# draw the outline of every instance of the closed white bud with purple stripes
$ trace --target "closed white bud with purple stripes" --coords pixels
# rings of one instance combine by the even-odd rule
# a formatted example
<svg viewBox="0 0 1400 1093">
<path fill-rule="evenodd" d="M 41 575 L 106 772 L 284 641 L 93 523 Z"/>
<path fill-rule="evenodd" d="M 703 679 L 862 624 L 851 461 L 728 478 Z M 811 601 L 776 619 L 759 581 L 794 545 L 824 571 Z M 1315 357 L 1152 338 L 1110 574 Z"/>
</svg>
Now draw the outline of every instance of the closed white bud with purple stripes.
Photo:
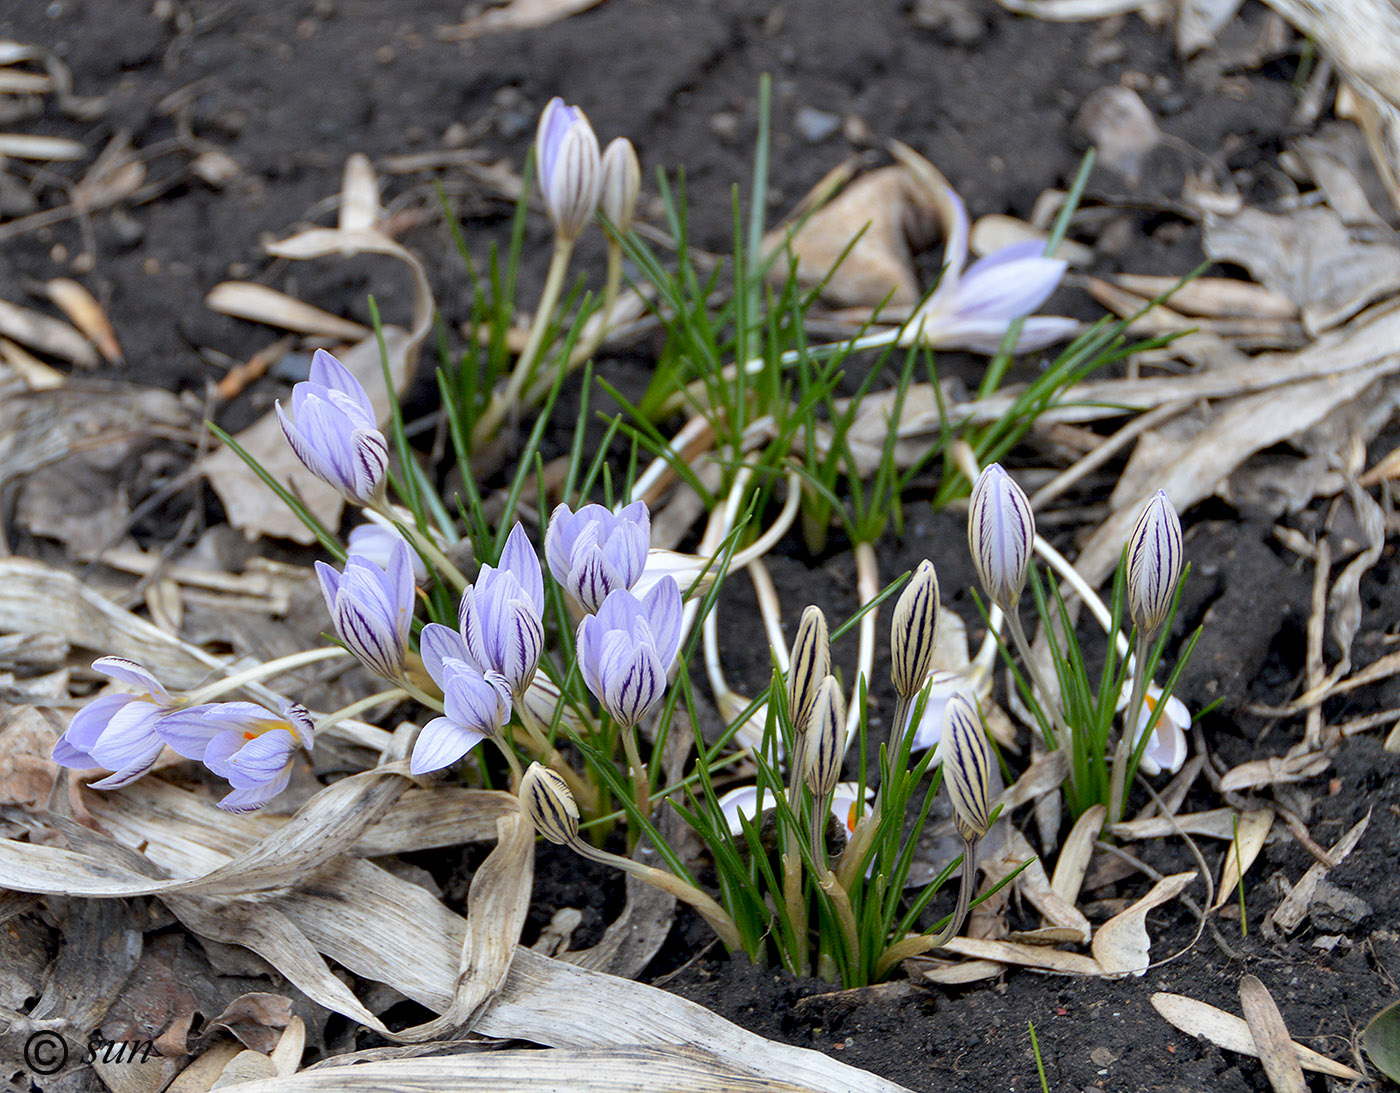
<svg viewBox="0 0 1400 1093">
<path fill-rule="evenodd" d="M 904 699 L 911 699 L 924 684 L 931 670 L 935 646 L 939 607 L 939 588 L 934 565 L 926 559 L 920 563 L 896 602 L 891 622 L 891 676 L 897 693 Z"/>
<path fill-rule="evenodd" d="M 576 643 L 580 670 L 584 681 L 610 717 L 622 727 L 633 727 L 660 701 L 664 693 L 668 671 L 677 654 L 681 639 L 682 606 L 679 589 L 673 578 L 663 576 L 641 600 L 625 590 L 614 591 L 606 598 L 596 615 L 586 616 L 579 626 Z"/>
<path fill-rule="evenodd" d="M 821 608 L 810 604 L 802 614 L 790 654 L 786 685 L 786 694 L 789 716 L 799 740 L 806 734 L 819 687 L 830 672 L 831 662 L 828 625 Z"/>
<path fill-rule="evenodd" d="M 542 193 L 547 210 L 559 236 L 571 242 L 576 239 L 592 217 L 598 206 L 600 185 L 600 154 L 596 137 L 583 111 L 555 97 L 546 106 L 539 121 L 536 140 L 536 162 Z"/>
<path fill-rule="evenodd" d="M 506 679 L 512 697 L 521 699 L 536 674 L 543 647 L 544 576 L 538 559 L 523 528 L 517 522 L 508 537 L 498 566 L 482 565 L 476 582 L 466 589 L 459 607 L 460 631 L 472 660 L 484 673 L 497 672 Z"/>
<path fill-rule="evenodd" d="M 963 841 L 973 842 L 985 835 L 990 823 L 989 813 L 990 753 L 975 700 L 965 692 L 959 691 L 948 700 L 943 731 L 942 750 L 943 781 L 948 791 L 953 810 L 955 827 Z"/>
<path fill-rule="evenodd" d="M 550 516 L 544 542 L 546 561 L 555 580 L 589 613 L 596 613 L 609 593 L 619 589 L 632 589 L 646 568 L 650 543 L 650 512 L 644 502 L 638 500 L 615 513 L 601 505 L 589 504 L 574 512 L 568 505 L 560 504 Z"/>
<path fill-rule="evenodd" d="M 290 413 L 284 411 L 279 400 L 275 408 L 284 433 L 296 456 L 312 472 L 351 501 L 367 505 L 382 500 L 388 463 L 388 444 L 377 426 L 370 398 L 354 375 L 330 353 L 318 349 L 313 356 L 309 379 L 293 386 Z"/>
<path fill-rule="evenodd" d="M 1158 490 L 1148 503 L 1133 529 L 1128 546 L 1127 598 L 1131 615 L 1139 630 L 1146 634 L 1153 634 L 1168 617 L 1183 562 L 1182 532 L 1178 516 L 1164 491 Z"/>
<path fill-rule="evenodd" d="M 619 137 L 611 141 L 604 150 L 601 161 L 601 209 L 620 233 L 626 234 L 631 228 L 641 184 L 641 169 L 634 147 L 628 139 Z"/>
<path fill-rule="evenodd" d="M 845 750 L 846 724 L 846 707 L 839 683 L 834 677 L 828 675 L 818 688 L 813 707 L 809 729 L 801 753 L 804 779 L 815 797 L 820 801 L 830 795 L 838 784 Z"/>
<path fill-rule="evenodd" d="M 1034 517 L 1027 497 L 1018 484 L 998 464 L 992 463 L 981 472 L 973 490 L 968 517 L 968 543 L 974 567 L 989 598 L 1004 611 L 1012 611 L 1024 587 L 1035 535 Z"/>
<path fill-rule="evenodd" d="M 538 832 L 550 841 L 560 845 L 570 845 L 578 839 L 579 815 L 577 805 L 565 781 L 560 775 L 534 761 L 523 775 L 519 789 L 519 800 L 522 811 L 531 821 Z"/>
<path fill-rule="evenodd" d="M 391 681 L 398 681 L 402 675 L 414 607 L 415 586 L 409 546 L 400 541 L 391 548 L 388 567 L 383 569 L 359 555 L 350 555 L 342 573 L 318 560 L 315 567 L 335 631 L 347 649 L 370 670 Z"/>
</svg>

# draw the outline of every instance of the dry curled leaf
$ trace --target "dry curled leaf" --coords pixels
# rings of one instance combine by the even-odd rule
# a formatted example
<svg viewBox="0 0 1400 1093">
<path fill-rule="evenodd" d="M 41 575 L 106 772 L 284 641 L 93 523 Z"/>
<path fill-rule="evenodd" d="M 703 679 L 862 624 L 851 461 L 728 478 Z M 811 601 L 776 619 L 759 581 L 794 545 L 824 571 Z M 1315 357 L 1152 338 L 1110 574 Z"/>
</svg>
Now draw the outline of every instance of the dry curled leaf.
<svg viewBox="0 0 1400 1093">
<path fill-rule="evenodd" d="M 1146 929 L 1146 916 L 1150 911 L 1179 896 L 1197 875 L 1196 870 L 1165 877 L 1135 903 L 1106 922 L 1095 932 L 1090 949 L 1106 975 L 1131 974 L 1141 977 L 1150 965 L 1150 939 Z"/>
</svg>

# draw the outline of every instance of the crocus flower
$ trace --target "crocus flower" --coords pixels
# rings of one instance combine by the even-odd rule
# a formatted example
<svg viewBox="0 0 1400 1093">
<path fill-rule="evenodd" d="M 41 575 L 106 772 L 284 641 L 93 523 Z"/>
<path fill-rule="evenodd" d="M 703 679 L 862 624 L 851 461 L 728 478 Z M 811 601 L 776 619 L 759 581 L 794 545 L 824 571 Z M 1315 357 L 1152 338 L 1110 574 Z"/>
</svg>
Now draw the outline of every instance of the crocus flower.
<svg viewBox="0 0 1400 1093">
<path fill-rule="evenodd" d="M 616 590 L 607 597 L 597 614 L 585 617 L 579 627 L 576 642 L 581 673 L 588 687 L 615 722 L 627 728 L 636 724 L 660 701 L 665 689 L 667 672 L 678 651 L 681 639 L 682 606 L 679 589 L 674 580 L 664 576 L 641 601 L 626 590 Z"/>
<path fill-rule="evenodd" d="M 1152 634 L 1165 622 L 1170 610 L 1183 562 L 1182 532 L 1178 516 L 1164 491 L 1158 490 L 1145 507 L 1131 534 L 1128 547 L 1128 570 L 1126 592 L 1131 616 L 1143 634 Z"/>
<path fill-rule="evenodd" d="M 521 781 L 518 793 L 521 808 L 539 833 L 551 842 L 561 845 L 571 845 L 578 839 L 579 812 L 571 791 L 562 776 L 534 761 L 526 771 Z"/>
<path fill-rule="evenodd" d="M 425 667 L 444 695 L 444 716 L 433 719 L 422 728 L 415 742 L 410 763 L 411 773 L 417 775 L 444 768 L 458 761 L 484 739 L 497 733 L 511 713 L 512 699 L 509 683 L 503 675 L 494 671 L 483 672 L 473 661 L 461 635 L 450 627 L 429 623 L 423 629 L 420 646 Z"/>
<path fill-rule="evenodd" d="M 986 593 L 1003 611 L 1012 612 L 1024 586 L 1035 535 L 1034 515 L 1024 491 L 996 462 L 983 469 L 973 489 L 968 518 L 968 544 L 974 567 Z"/>
<path fill-rule="evenodd" d="M 482 565 L 476 582 L 465 590 L 459 608 L 460 631 L 473 662 L 483 672 L 497 672 L 507 680 L 511 695 L 518 700 L 524 695 L 536 673 L 543 646 L 543 579 L 541 565 L 522 527 L 517 523 L 508 537 L 498 566 Z"/>
<path fill-rule="evenodd" d="M 555 97 L 546 106 L 539 121 L 536 140 L 536 160 L 544 203 L 559 236 L 571 242 L 578 237 L 598 207 L 600 184 L 600 155 L 596 137 L 583 111 Z"/>
<path fill-rule="evenodd" d="M 786 685 L 786 696 L 789 716 L 799 740 L 807 730 L 818 689 L 830 673 L 831 662 L 828 625 L 823 612 L 816 605 L 809 605 L 803 611 L 790 653 Z"/>
<path fill-rule="evenodd" d="M 55 743 L 51 757 L 62 766 L 78 769 L 105 768 L 115 773 L 93 784 L 93 788 L 114 788 L 126 785 L 144 774 L 155 762 L 166 743 L 155 730 L 161 719 L 178 707 L 179 703 L 150 672 L 140 665 L 124 658 L 109 656 L 94 661 L 92 667 L 97 671 L 138 691 L 136 695 L 120 694 L 101 696 L 90 702 L 75 714 L 68 728 Z"/>
<path fill-rule="evenodd" d="M 1186 731 L 1191 725 L 1191 714 L 1183 702 L 1173 696 L 1168 698 L 1154 727 L 1152 737 L 1145 746 L 1139 761 L 1139 770 L 1148 775 L 1156 775 L 1164 771 L 1174 773 L 1180 769 L 1187 755 Z M 1163 689 L 1154 683 L 1148 683 L 1133 739 L 1134 748 L 1139 744 L 1154 710 L 1162 701 Z M 1131 699 L 1131 679 L 1124 684 L 1119 703 L 1120 712 Z"/>
<path fill-rule="evenodd" d="M 368 522 L 358 525 L 349 532 L 346 543 L 347 554 L 360 556 L 385 570 L 389 567 L 397 543 L 407 541 L 388 519 L 374 512 L 365 512 Z M 420 584 L 427 580 L 427 567 L 416 551 L 410 550 L 410 559 L 415 581 Z M 405 512 L 406 518 L 411 521 L 413 516 Z"/>
<path fill-rule="evenodd" d="M 414 580 L 408 544 L 401 540 L 391 548 L 388 568 L 382 569 L 364 557 L 351 554 L 342 573 L 318 560 L 315 567 L 335 631 L 348 650 L 370 670 L 391 681 L 398 681 L 402 674 L 414 608 Z"/>
<path fill-rule="evenodd" d="M 905 700 L 914 697 L 930 670 L 935 647 L 939 607 L 939 589 L 934 565 L 925 558 L 919 565 L 897 600 L 891 622 L 891 673 L 896 692 Z"/>
<path fill-rule="evenodd" d="M 255 704 L 244 702 L 222 703 L 210 708 L 204 716 L 211 727 L 216 725 L 220 728 L 209 740 L 203 756 L 204 763 L 212 772 L 228 780 L 234 790 L 217 803 L 225 811 L 240 813 L 255 811 L 283 791 L 289 782 L 293 763 L 298 747 L 311 750 L 313 722 L 306 708 L 282 699 L 279 718 Z"/>
<path fill-rule="evenodd" d="M 745 785 L 729 791 L 720 797 L 718 802 L 732 835 L 741 836 L 743 832 L 741 817 L 754 822 L 765 811 L 775 807 L 772 795 L 766 791 L 760 805 L 757 786 Z M 830 814 L 850 837 L 864 810 L 859 805 L 857 782 L 837 783 L 829 803 Z M 866 786 L 865 806 L 869 808 L 874 796 L 874 789 Z"/>
<path fill-rule="evenodd" d="M 1080 325 L 1071 318 L 1040 316 L 1026 318 L 1050 296 L 1068 268 L 1064 261 L 1043 256 L 1044 244 L 1034 240 L 1008 245 L 976 261 L 965 270 L 969 229 L 968 215 L 963 201 L 946 183 L 941 183 L 946 236 L 944 269 L 937 287 L 900 330 L 900 345 L 920 344 L 936 348 L 963 349 L 990 355 L 996 353 L 1012 322 L 1024 318 L 1013 352 L 1037 350 L 1074 334 Z"/>
<path fill-rule="evenodd" d="M 291 414 L 284 412 L 279 401 L 275 408 L 284 433 L 298 459 L 312 472 L 354 503 L 371 504 L 382 498 L 388 463 L 388 445 L 377 425 L 370 399 L 355 376 L 331 354 L 318 348 L 313 357 L 309 379 L 294 385 L 291 396 Z"/>
<path fill-rule="evenodd" d="M 553 577 L 588 613 L 596 613 L 608 594 L 617 589 L 631 589 L 641 576 L 647 564 L 650 539 L 650 518 L 646 504 L 638 500 L 615 514 L 600 504 L 588 504 L 574 512 L 565 504 L 559 505 L 551 515 L 545 535 L 545 557 Z"/>
<path fill-rule="evenodd" d="M 600 201 L 603 212 L 621 234 L 630 230 L 641 185 L 641 170 L 634 147 L 627 138 L 619 137 L 611 141 L 604 150 L 601 160 L 601 192 Z"/>
<path fill-rule="evenodd" d="M 976 702 L 967 691 L 957 691 L 947 701 L 943 734 L 943 778 L 953 809 L 955 827 L 965 842 L 973 842 L 985 835 L 990 823 L 990 755 Z"/>
</svg>

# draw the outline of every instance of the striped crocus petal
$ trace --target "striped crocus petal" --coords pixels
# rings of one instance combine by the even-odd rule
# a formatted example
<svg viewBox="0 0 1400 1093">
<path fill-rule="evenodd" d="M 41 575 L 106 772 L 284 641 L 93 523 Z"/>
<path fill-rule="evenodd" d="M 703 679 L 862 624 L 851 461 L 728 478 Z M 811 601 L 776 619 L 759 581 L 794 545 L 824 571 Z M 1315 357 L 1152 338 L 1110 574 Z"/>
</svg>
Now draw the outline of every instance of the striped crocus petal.
<svg viewBox="0 0 1400 1093">
<path fill-rule="evenodd" d="M 536 762 L 531 764 L 522 778 L 519 790 L 519 799 L 522 810 L 540 834 L 552 842 L 562 845 L 573 843 L 578 837 L 579 814 L 576 802 L 563 777 Z"/>
<path fill-rule="evenodd" d="M 818 688 L 830 672 L 831 663 L 828 626 L 823 612 L 816 605 L 809 605 L 802 614 L 790 653 L 786 689 L 789 717 L 799 737 L 807 730 Z"/>
<path fill-rule="evenodd" d="M 171 700 L 167 690 L 154 675 L 137 662 L 117 656 L 106 656 L 95 660 L 92 664 L 93 669 L 117 681 L 132 687 L 140 694 L 148 696 L 159 705 L 169 705 Z"/>
<path fill-rule="evenodd" d="M 410 772 L 416 776 L 443 769 L 457 762 L 487 738 L 486 734 L 465 728 L 447 717 L 438 717 L 424 725 L 415 741 L 410 762 Z"/>
<path fill-rule="evenodd" d="M 602 690 L 595 695 L 613 720 L 623 727 L 630 727 L 640 722 L 662 697 L 666 683 L 666 669 L 657 656 L 643 625 L 642 632 L 635 636 L 621 631 L 610 631 L 603 640 L 598 673 Z"/>
<path fill-rule="evenodd" d="M 548 212 L 559 234 L 569 240 L 575 239 L 596 210 L 599 198 L 601 159 L 596 137 L 583 111 L 554 97 L 547 105 L 540 118 L 536 141 L 536 157 L 542 195 Z"/>
<path fill-rule="evenodd" d="M 371 400 L 354 375 L 330 354 L 320 349 L 314 355 L 309 379 L 293 387 L 289 413 L 278 403 L 275 410 L 285 436 L 300 461 L 312 472 L 351 500 L 365 505 L 381 497 L 388 466 L 388 444 L 376 424 Z"/>
<path fill-rule="evenodd" d="M 933 564 L 926 559 L 920 563 L 896 602 L 891 624 L 891 675 L 897 693 L 907 699 L 912 697 L 923 683 L 931 668 L 936 638 L 939 603 L 938 582 Z"/>
<path fill-rule="evenodd" d="M 346 647 L 371 670 L 390 680 L 397 680 L 402 672 L 414 606 L 414 584 L 408 544 L 400 543 L 392 550 L 388 572 L 366 559 L 354 554 L 348 559 L 344 571 L 339 573 L 324 563 L 316 562 L 316 570 L 334 629 Z"/>
<path fill-rule="evenodd" d="M 989 812 L 990 755 L 980 717 L 974 699 L 961 690 L 948 699 L 943 732 L 943 777 L 954 812 L 955 825 L 964 841 L 973 841 L 984 836 L 990 824 Z"/>
<path fill-rule="evenodd" d="M 803 774 L 809 788 L 819 800 L 833 792 L 838 782 L 845 749 L 845 736 L 846 712 L 844 699 L 838 682 L 833 676 L 827 676 L 819 687 L 812 712 L 810 727 L 805 737 L 802 750 Z"/>
<path fill-rule="evenodd" d="M 1140 516 L 1130 537 L 1128 551 L 1127 597 L 1131 614 L 1140 631 L 1149 634 L 1154 633 L 1168 617 L 1183 562 L 1182 532 L 1179 519 L 1164 491 L 1158 489 Z"/>
<path fill-rule="evenodd" d="M 975 570 L 988 596 L 1006 612 L 1013 608 L 1024 586 L 1035 535 L 1034 517 L 1028 499 L 1018 484 L 998 464 L 992 463 L 981 472 L 973 491 L 968 517 L 968 544 Z"/>
</svg>

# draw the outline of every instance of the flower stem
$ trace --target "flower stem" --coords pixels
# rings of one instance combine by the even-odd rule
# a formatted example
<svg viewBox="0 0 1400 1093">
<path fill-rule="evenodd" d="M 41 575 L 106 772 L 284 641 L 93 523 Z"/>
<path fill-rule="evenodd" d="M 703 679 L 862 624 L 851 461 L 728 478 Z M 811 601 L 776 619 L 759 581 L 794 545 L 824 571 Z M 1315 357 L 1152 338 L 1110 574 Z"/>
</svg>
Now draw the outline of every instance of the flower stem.
<svg viewBox="0 0 1400 1093">
<path fill-rule="evenodd" d="M 963 862 L 957 904 L 945 927 L 935 935 L 922 934 L 904 938 L 888 947 L 876 963 L 875 978 L 880 979 L 892 968 L 902 960 L 943 946 L 960 930 L 970 906 L 975 882 L 977 842 L 965 840 L 963 844 Z"/>
<path fill-rule="evenodd" d="M 1121 731 L 1114 755 L 1111 773 L 1109 807 L 1109 823 L 1119 822 L 1125 801 L 1127 766 L 1135 747 L 1136 730 L 1148 683 L 1145 666 L 1150 634 L 1139 631 L 1136 643 L 1132 690 L 1130 700 L 1124 711 Z"/>
<path fill-rule="evenodd" d="M 472 435 L 473 448 L 479 447 L 493 437 L 508 413 L 515 412 L 522 393 L 531 379 L 550 323 L 561 293 L 574 242 L 560 233 L 556 233 L 553 253 L 545 284 L 535 314 L 527 343 L 509 377 L 505 390 L 499 397 L 493 396 L 477 422 Z"/>
<path fill-rule="evenodd" d="M 622 733 L 623 745 L 632 774 L 633 785 L 636 804 L 639 811 L 644 817 L 649 816 L 651 811 L 650 798 L 649 773 L 640 756 L 636 736 L 637 730 L 634 724 L 623 729 Z"/>
<path fill-rule="evenodd" d="M 385 702 L 401 696 L 408 697 L 408 693 L 399 687 L 394 687 L 366 697 L 337 710 L 324 715 L 317 719 L 315 727 L 317 732 L 331 727 Z"/>
<path fill-rule="evenodd" d="M 523 699 L 514 708 L 531 747 L 548 767 L 560 775 L 568 785 L 581 811 L 587 816 L 595 816 L 600 808 L 597 789 L 576 771 L 550 742 L 543 730 L 543 726 Z"/>
</svg>

